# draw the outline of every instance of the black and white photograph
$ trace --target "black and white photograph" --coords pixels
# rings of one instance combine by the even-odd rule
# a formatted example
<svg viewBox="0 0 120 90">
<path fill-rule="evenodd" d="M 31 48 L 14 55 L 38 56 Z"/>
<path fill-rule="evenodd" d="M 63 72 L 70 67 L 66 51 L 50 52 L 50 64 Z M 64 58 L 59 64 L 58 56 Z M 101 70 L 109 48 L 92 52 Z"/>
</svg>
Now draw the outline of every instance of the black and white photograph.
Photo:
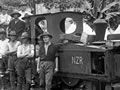
<svg viewBox="0 0 120 90">
<path fill-rule="evenodd" d="M 120 90 L 120 0 L 0 0 L 0 90 Z"/>
</svg>

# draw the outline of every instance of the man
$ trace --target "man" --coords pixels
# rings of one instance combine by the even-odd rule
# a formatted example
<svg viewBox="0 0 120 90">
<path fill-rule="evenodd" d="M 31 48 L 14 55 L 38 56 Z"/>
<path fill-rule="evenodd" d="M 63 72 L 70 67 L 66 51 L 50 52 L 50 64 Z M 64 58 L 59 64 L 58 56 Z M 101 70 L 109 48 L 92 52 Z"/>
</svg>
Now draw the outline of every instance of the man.
<svg viewBox="0 0 120 90">
<path fill-rule="evenodd" d="M 8 26 L 11 19 L 11 16 L 9 14 L 8 16 L 7 9 L 2 9 L 2 12 L 0 14 L 0 27 L 4 28 L 6 30 Z"/>
<path fill-rule="evenodd" d="M 9 40 L 6 38 L 6 33 L 4 29 L 2 28 L 0 28 L 0 59 L 2 59 L 7 56 L 6 55 L 8 49 L 7 45 Z"/>
<path fill-rule="evenodd" d="M 30 44 L 30 38 L 27 32 L 23 32 L 21 37 L 22 41 L 21 39 L 22 43 L 21 41 L 22 44 L 18 47 L 17 51 L 17 55 L 18 59 L 16 65 L 17 77 L 18 75 L 17 80 L 17 90 L 22 90 L 22 87 L 25 83 L 26 87 L 25 85 L 25 90 L 30 90 L 31 76 L 32 78 L 31 73 L 31 61 L 33 60 L 34 54 L 34 45 L 32 44 Z"/>
<path fill-rule="evenodd" d="M 62 44 L 59 44 L 55 45 L 51 42 L 52 36 L 52 35 L 47 32 L 44 32 L 41 36 L 41 37 L 43 40 L 43 44 L 40 48 L 39 54 L 40 60 L 40 66 L 39 64 L 40 68 L 39 69 L 40 83 L 41 90 L 45 90 L 43 89 L 47 90 L 50 90 L 52 86 L 53 85 L 51 85 L 54 72 L 54 67 L 56 55 L 56 53 L 58 49 Z"/>
<path fill-rule="evenodd" d="M 16 32 L 15 31 L 11 31 L 9 34 L 10 41 L 8 43 L 8 48 L 7 55 L 9 56 L 8 61 L 8 70 L 10 73 L 10 79 L 11 89 L 13 90 L 17 90 L 15 88 L 16 76 L 15 63 L 15 62 L 17 58 L 17 54 L 15 53 L 17 53 L 17 49 L 20 44 L 19 40 L 18 42 L 16 36 Z"/>
<path fill-rule="evenodd" d="M 7 55 L 6 54 L 8 49 L 7 46 L 9 40 L 6 38 L 6 33 L 4 29 L 2 28 L 0 28 L 0 76 L 2 83 L 2 89 L 6 88 L 5 87 L 5 82 L 4 81 L 5 79 L 4 78 L 5 72 L 7 68 Z"/>
<path fill-rule="evenodd" d="M 16 31 L 17 37 L 20 37 L 23 32 L 24 32 L 25 28 L 25 23 L 18 18 L 22 15 L 18 12 L 13 12 L 11 15 L 12 18 L 13 16 L 13 20 L 11 20 L 10 24 L 9 22 L 9 26 L 8 30 L 11 31 L 11 30 Z"/>
</svg>

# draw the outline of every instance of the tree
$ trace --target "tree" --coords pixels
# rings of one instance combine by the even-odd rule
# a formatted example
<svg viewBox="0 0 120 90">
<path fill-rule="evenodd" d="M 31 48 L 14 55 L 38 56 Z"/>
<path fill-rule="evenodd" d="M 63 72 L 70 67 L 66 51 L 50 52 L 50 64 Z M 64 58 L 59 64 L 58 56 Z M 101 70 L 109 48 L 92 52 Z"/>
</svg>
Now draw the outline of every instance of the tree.
<svg viewBox="0 0 120 90">
<path fill-rule="evenodd" d="M 28 6 L 32 7 L 31 2 L 33 0 L 0 0 L 0 5 L 4 8 L 8 9 L 9 10 L 14 9 L 18 9 L 24 6 Z"/>
<path fill-rule="evenodd" d="M 116 19 L 117 21 L 113 21 L 115 20 L 115 18 L 118 18 L 120 15 L 120 11 L 119 13 L 120 7 L 120 0 L 36 0 L 36 3 L 44 3 L 44 6 L 49 9 L 53 8 L 51 7 L 60 8 L 61 11 L 65 11 L 65 10 L 70 8 L 74 8 L 74 12 L 80 12 L 91 17 L 91 20 L 88 21 L 91 22 L 93 25 L 93 21 L 99 18 L 99 19 L 103 19 L 111 23 L 115 23 L 120 21 L 118 21 L 119 19 Z M 115 26 L 114 24 L 111 26 Z"/>
</svg>

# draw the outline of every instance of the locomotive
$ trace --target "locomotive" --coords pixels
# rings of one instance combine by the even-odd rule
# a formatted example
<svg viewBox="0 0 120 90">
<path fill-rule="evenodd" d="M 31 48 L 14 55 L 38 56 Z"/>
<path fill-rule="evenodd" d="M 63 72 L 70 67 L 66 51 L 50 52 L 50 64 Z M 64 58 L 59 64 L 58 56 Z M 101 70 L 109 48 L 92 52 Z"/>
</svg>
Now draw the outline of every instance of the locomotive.
<svg viewBox="0 0 120 90">
<path fill-rule="evenodd" d="M 82 13 L 74 12 L 57 12 L 59 13 L 50 14 L 52 13 L 46 14 L 41 14 L 29 16 L 24 17 L 28 22 L 32 40 L 33 43 L 36 44 L 36 39 L 38 32 L 43 28 L 36 29 L 36 27 L 39 27 L 39 22 L 44 20 L 47 21 L 42 23 L 47 23 L 46 27 L 48 32 L 52 34 L 54 38 L 52 39 L 54 43 L 58 42 L 60 37 L 61 37 L 71 42 L 66 45 L 64 45 L 59 49 L 58 54 L 56 57 L 57 61 L 57 69 L 58 69 L 54 76 L 53 83 L 53 90 L 55 89 L 64 90 L 120 90 L 120 84 L 119 86 L 120 80 L 120 70 L 119 66 L 120 62 L 119 60 L 120 58 L 119 45 L 118 47 L 114 47 L 115 42 L 117 44 L 120 38 L 119 35 L 120 34 L 108 35 L 108 41 L 104 41 L 105 30 L 107 26 L 106 22 L 99 22 L 95 23 L 95 29 L 96 35 L 89 35 L 87 38 L 89 39 L 94 38 L 94 40 L 87 41 L 91 43 L 85 44 L 81 43 L 81 39 L 83 31 L 83 15 Z M 75 22 L 75 29 L 73 27 L 73 32 L 66 31 L 65 26 L 65 19 L 66 21 L 68 17 L 72 19 L 70 23 L 74 24 L 73 22 Z M 113 45 L 112 48 L 107 47 L 106 43 L 111 44 Z M 110 43 L 107 42 L 111 41 L 110 42 Z"/>
</svg>

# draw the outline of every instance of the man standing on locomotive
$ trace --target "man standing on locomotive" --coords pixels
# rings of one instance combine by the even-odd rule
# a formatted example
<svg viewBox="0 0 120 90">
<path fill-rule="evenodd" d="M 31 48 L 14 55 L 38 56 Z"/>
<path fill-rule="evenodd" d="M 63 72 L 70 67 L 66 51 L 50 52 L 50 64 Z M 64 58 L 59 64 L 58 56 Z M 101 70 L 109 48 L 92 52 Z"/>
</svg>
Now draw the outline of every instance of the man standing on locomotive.
<svg viewBox="0 0 120 90">
<path fill-rule="evenodd" d="M 47 32 L 45 32 L 41 35 L 42 41 L 43 39 L 43 44 L 40 48 L 39 52 L 40 62 L 39 67 L 40 65 L 39 70 L 40 82 L 40 86 L 41 90 L 45 90 L 43 89 L 47 90 L 51 90 L 52 85 L 50 84 L 52 84 L 52 80 L 54 72 L 55 66 L 55 60 L 57 51 L 60 46 L 64 44 L 58 44 L 56 45 L 51 42 L 51 40 L 53 36 Z"/>
<path fill-rule="evenodd" d="M 7 55 L 9 56 L 8 61 L 8 70 L 7 70 L 10 74 L 10 79 L 11 89 L 14 90 L 15 90 L 15 83 L 17 79 L 16 76 L 15 66 L 15 62 L 17 59 L 17 49 L 20 44 L 21 44 L 20 41 L 17 41 L 16 32 L 15 31 L 11 31 L 9 34 L 10 41 L 8 43 L 8 48 Z"/>
<path fill-rule="evenodd" d="M 24 31 L 25 29 L 25 22 L 22 21 L 18 18 L 22 15 L 18 12 L 16 11 L 12 13 L 11 16 L 12 18 L 13 16 L 13 20 L 10 21 L 8 31 L 12 31 L 10 30 L 16 31 L 17 37 L 19 38 Z"/>
<path fill-rule="evenodd" d="M 16 67 L 17 75 L 18 76 L 17 79 L 17 90 L 22 90 L 23 85 L 26 84 L 25 86 L 25 90 L 30 90 L 31 76 L 32 78 L 31 73 L 31 62 L 34 58 L 33 59 L 34 55 L 34 45 L 30 43 L 30 38 L 27 32 L 26 32 L 22 33 L 21 40 L 22 38 L 22 41 L 21 43 L 23 43 L 18 47 L 17 51 L 17 55 L 18 59 L 16 63 Z"/>
</svg>

